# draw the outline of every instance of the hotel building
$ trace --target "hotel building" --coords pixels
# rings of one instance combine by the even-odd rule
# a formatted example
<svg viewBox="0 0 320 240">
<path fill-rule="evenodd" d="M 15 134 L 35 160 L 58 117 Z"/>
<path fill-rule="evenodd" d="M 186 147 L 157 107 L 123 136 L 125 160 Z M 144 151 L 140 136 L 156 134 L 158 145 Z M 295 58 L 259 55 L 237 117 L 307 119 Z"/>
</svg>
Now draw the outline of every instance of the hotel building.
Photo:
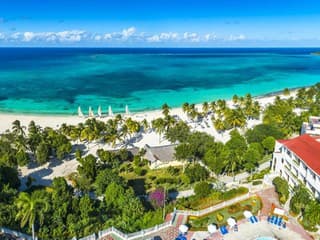
<svg viewBox="0 0 320 240">
<path fill-rule="evenodd" d="M 272 170 L 276 173 L 287 180 L 290 186 L 293 187 L 302 183 L 313 193 L 316 198 L 320 198 L 320 139 L 312 137 L 306 134 L 297 137 L 292 139 L 286 140 L 277 140 L 275 145 L 275 149 L 273 155 L 272 166 Z"/>
</svg>

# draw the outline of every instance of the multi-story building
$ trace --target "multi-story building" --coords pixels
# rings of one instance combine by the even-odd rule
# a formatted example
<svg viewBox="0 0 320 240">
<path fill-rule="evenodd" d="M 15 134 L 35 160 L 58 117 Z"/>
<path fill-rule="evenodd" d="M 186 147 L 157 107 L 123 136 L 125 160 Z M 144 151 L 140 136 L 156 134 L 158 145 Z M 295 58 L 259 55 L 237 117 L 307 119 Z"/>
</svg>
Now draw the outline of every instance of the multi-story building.
<svg viewBox="0 0 320 240">
<path fill-rule="evenodd" d="M 282 177 L 286 179 L 291 187 L 293 187 L 302 183 L 313 193 L 316 198 L 320 198 L 320 145 L 319 138 L 315 138 L 305 134 L 298 137 L 292 139 L 286 140 L 277 140 L 275 145 L 275 149 L 273 155 L 272 166 L 272 170 L 277 173 Z"/>
<path fill-rule="evenodd" d="M 301 135 L 306 134 L 314 136 L 320 136 L 320 117 L 315 116 L 311 116 L 310 118 L 309 116 L 309 122 L 305 122 L 302 124 L 301 131 Z"/>
</svg>

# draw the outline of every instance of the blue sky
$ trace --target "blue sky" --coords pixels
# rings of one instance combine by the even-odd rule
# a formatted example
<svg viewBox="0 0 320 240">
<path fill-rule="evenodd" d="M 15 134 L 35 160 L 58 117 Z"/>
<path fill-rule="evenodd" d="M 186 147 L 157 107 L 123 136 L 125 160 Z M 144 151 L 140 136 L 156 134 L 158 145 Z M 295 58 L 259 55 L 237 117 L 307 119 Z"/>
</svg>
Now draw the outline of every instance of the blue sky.
<svg viewBox="0 0 320 240">
<path fill-rule="evenodd" d="M 284 46 L 320 46 L 320 0 L 194 0 L 63 0 L 0 0 L 0 46 L 105 46 L 128 47 L 190 47 Z"/>
</svg>

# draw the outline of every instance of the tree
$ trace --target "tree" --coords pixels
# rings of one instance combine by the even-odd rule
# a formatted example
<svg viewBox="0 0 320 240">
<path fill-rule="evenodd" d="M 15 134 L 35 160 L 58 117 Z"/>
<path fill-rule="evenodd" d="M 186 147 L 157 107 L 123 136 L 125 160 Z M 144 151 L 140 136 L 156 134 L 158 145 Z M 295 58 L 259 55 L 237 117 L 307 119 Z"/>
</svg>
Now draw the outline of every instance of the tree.
<svg viewBox="0 0 320 240">
<path fill-rule="evenodd" d="M 188 125 L 183 121 L 179 121 L 176 125 L 168 129 L 165 135 L 168 140 L 173 143 L 185 141 L 188 137 L 190 133 L 190 129 Z"/>
<path fill-rule="evenodd" d="M 185 169 L 185 173 L 187 177 L 188 176 L 191 182 L 191 183 L 199 181 L 203 181 L 207 179 L 209 175 L 209 174 L 208 170 L 203 167 L 199 164 L 191 164 Z"/>
<path fill-rule="evenodd" d="M 208 196 L 211 192 L 212 188 L 210 184 L 206 182 L 200 182 L 195 185 L 194 191 L 197 197 L 201 197 L 200 198 Z"/>
<path fill-rule="evenodd" d="M 285 137 L 285 136 L 279 127 L 275 125 L 271 124 L 258 124 L 260 125 L 256 125 L 253 129 L 249 129 L 245 134 L 248 143 L 254 143 L 252 142 L 262 143 L 263 140 L 268 137 L 271 136 L 275 139 L 281 139 Z"/>
<path fill-rule="evenodd" d="M 205 154 L 203 159 L 205 164 L 213 171 L 218 175 L 219 174 L 221 174 L 226 165 L 229 158 L 229 149 L 219 142 L 217 142 L 214 147 L 208 149 Z"/>
<path fill-rule="evenodd" d="M 164 134 L 165 128 L 165 122 L 163 118 L 158 118 L 152 121 L 152 126 L 159 135 L 159 143 L 161 140 L 161 136 L 163 132 Z"/>
<path fill-rule="evenodd" d="M 263 147 L 264 147 L 267 152 L 268 153 L 272 153 L 274 150 L 275 145 L 275 141 L 274 137 L 270 136 L 268 137 L 266 137 L 262 142 Z"/>
<path fill-rule="evenodd" d="M 304 214 L 303 215 L 303 223 L 308 223 L 308 225 L 313 227 L 320 224 L 320 204 L 319 200 L 312 200 L 307 203 Z"/>
<path fill-rule="evenodd" d="M 162 105 L 162 113 L 166 118 L 169 114 L 170 110 L 170 108 L 167 103 L 166 103 Z"/>
<path fill-rule="evenodd" d="M 280 177 L 275 177 L 272 182 L 275 187 L 276 192 L 279 194 L 279 199 L 280 203 L 285 204 L 289 196 L 289 187 L 288 182 Z"/>
<path fill-rule="evenodd" d="M 37 146 L 36 151 L 36 159 L 39 164 L 43 164 L 48 161 L 49 155 L 49 147 L 47 143 L 43 141 Z"/>
<path fill-rule="evenodd" d="M 43 199 L 37 198 L 37 196 L 33 194 L 29 194 L 25 192 L 21 192 L 15 202 L 16 206 L 18 210 L 18 214 L 16 215 L 16 219 L 20 219 L 21 221 L 21 227 L 23 227 L 27 224 L 29 225 L 28 226 L 32 228 L 32 234 L 34 240 L 35 238 L 35 230 L 34 226 L 37 220 L 39 220 L 40 225 L 40 227 L 44 220 L 44 214 L 49 208 L 49 204 Z"/>
<path fill-rule="evenodd" d="M 97 171 L 98 166 L 97 165 L 97 159 L 91 154 L 90 154 L 85 157 L 80 159 L 79 161 L 81 165 L 79 165 L 77 169 L 80 175 L 84 176 L 89 179 L 90 182 L 93 182 L 95 179 Z"/>
<path fill-rule="evenodd" d="M 244 159 L 244 155 L 247 150 L 247 146 L 245 138 L 241 136 L 239 132 L 235 130 L 234 130 L 230 132 L 231 137 L 229 141 L 226 143 L 226 147 L 228 147 L 229 151 L 229 159 L 227 162 L 226 167 L 226 171 L 233 174 L 234 177 L 234 175 L 236 170 L 240 169 L 243 167 Z"/>
<path fill-rule="evenodd" d="M 94 187 L 98 196 L 104 194 L 108 185 L 113 182 L 119 185 L 123 185 L 123 180 L 119 175 L 115 173 L 110 169 L 105 169 L 101 171 L 98 174 L 94 183 Z"/>
<path fill-rule="evenodd" d="M 293 213 L 298 214 L 305 209 L 305 208 L 310 201 L 311 199 L 311 197 L 309 192 L 304 186 L 300 185 L 299 185 L 294 188 L 294 193 L 291 199 L 290 200 L 290 209 Z"/>
</svg>

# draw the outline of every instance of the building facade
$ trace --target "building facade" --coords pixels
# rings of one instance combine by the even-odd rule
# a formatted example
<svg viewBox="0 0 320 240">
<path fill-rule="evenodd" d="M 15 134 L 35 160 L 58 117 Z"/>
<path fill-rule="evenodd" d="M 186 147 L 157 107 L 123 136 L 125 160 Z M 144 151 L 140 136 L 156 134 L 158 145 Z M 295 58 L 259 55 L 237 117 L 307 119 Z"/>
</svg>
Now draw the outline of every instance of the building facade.
<svg viewBox="0 0 320 240">
<path fill-rule="evenodd" d="M 272 170 L 280 176 L 287 180 L 290 186 L 293 187 L 298 185 L 303 184 L 313 193 L 315 198 L 320 198 L 320 139 L 312 137 L 306 134 L 297 137 L 292 139 L 286 140 L 277 140 L 275 145 L 275 149 L 273 155 L 272 166 Z"/>
</svg>

